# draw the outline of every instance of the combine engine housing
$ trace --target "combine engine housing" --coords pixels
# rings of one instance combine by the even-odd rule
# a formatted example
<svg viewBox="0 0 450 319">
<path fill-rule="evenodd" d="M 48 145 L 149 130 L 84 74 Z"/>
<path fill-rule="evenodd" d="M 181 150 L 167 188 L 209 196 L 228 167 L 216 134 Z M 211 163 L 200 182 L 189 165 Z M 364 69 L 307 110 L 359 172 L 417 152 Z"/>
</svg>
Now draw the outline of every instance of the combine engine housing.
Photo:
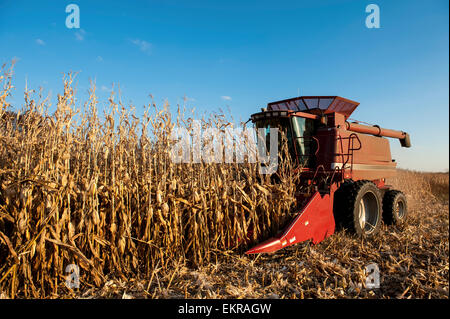
<svg viewBox="0 0 450 319">
<path fill-rule="evenodd" d="M 338 113 L 327 116 L 328 122 L 334 124 L 318 128 L 316 137 L 318 141 L 319 148 L 317 152 L 317 165 L 324 167 L 325 171 L 333 171 L 341 168 L 344 179 L 362 180 L 360 179 L 376 180 L 393 176 L 395 175 L 396 163 L 392 160 L 389 141 L 387 138 L 362 133 L 358 133 L 347 130 L 346 123 Z"/>
</svg>

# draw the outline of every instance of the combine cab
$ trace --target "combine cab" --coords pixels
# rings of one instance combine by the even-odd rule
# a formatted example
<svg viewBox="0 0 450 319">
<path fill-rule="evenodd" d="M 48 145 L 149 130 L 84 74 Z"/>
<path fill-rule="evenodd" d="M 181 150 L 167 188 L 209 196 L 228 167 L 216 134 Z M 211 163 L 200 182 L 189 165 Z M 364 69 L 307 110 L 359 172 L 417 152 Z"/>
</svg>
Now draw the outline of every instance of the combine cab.
<svg viewBox="0 0 450 319">
<path fill-rule="evenodd" d="M 406 198 L 402 193 L 385 184 L 385 179 L 396 174 L 396 163 L 391 157 L 389 141 L 384 137 L 397 138 L 403 147 L 410 147 L 410 139 L 408 133 L 347 121 L 359 103 L 337 96 L 306 96 L 269 103 L 267 108 L 263 112 L 252 114 L 251 119 L 257 128 L 278 127 L 286 133 L 289 153 L 301 175 L 301 183 L 298 187 L 297 200 L 301 205 L 293 221 L 274 238 L 270 239 L 245 252 L 249 254 L 273 252 L 288 246 L 307 240 L 318 243 L 334 233 L 337 224 L 361 236 L 368 237 L 376 235 L 380 228 L 382 220 L 388 224 L 400 223 L 404 221 L 407 211 Z"/>
</svg>

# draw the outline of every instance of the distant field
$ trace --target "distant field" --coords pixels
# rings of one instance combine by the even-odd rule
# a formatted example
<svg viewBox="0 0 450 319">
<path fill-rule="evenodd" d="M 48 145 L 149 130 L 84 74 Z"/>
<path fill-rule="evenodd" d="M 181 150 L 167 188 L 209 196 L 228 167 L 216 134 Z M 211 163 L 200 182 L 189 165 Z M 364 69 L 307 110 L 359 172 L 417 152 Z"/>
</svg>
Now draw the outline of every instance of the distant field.
<svg viewBox="0 0 450 319">
<path fill-rule="evenodd" d="M 254 242 L 275 232 L 289 219 L 294 203 L 295 180 L 288 160 L 280 164 L 281 183 L 276 184 L 258 173 L 257 165 L 249 163 L 222 165 L 207 163 L 174 165 L 169 156 L 171 130 L 176 124 L 192 131 L 192 119 L 182 110 L 172 118 L 167 106 L 160 108 L 151 103 L 142 118 L 136 118 L 131 107 L 124 106 L 112 96 L 104 115 L 99 115 L 95 87 L 91 89 L 89 100 L 82 104 L 75 100 L 71 76 L 65 78 L 63 94 L 58 96 L 57 112 L 47 113 L 48 102 L 32 92 L 25 92 L 25 106 L 18 114 L 7 104 L 11 86 L 11 76 L 5 71 L 0 79 L 0 297 L 5 298 L 72 298 L 77 297 L 140 298 L 144 297 L 161 298 L 181 297 L 190 298 L 365 298 L 378 297 L 401 298 L 448 298 L 449 174 L 402 171 L 389 182 L 406 193 L 411 214 L 407 223 L 399 227 L 384 227 L 378 239 L 363 241 L 341 231 L 315 246 L 305 243 L 282 250 L 272 255 L 244 256 L 241 239 L 246 238 L 250 225 L 255 225 L 252 234 Z M 380 269 L 381 289 L 370 290 L 365 288 L 365 266 L 376 262 Z M 80 288 L 71 290 L 65 286 L 66 268 L 70 263 L 80 267 Z M 214 127 L 223 129 L 230 124 L 223 115 L 214 114 L 203 120 L 203 128 Z"/>
</svg>

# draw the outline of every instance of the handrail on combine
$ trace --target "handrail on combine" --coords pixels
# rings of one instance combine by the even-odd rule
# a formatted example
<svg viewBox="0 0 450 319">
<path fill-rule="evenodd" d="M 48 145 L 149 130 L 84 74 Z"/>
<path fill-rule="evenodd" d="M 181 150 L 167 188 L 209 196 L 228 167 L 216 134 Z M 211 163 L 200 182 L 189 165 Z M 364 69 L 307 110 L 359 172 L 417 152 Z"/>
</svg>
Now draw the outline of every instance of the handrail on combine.
<svg viewBox="0 0 450 319">
<path fill-rule="evenodd" d="M 350 162 L 350 171 L 353 171 L 353 152 L 361 149 L 362 145 L 361 141 L 357 135 L 358 134 L 352 133 L 347 137 L 343 137 L 339 135 L 338 134 L 337 139 L 340 143 L 340 148 L 341 152 L 336 154 L 336 155 L 340 155 L 342 159 L 342 171 L 346 170 L 346 165 Z M 343 142 L 341 141 L 349 139 L 348 140 L 347 152 L 345 153 L 344 154 L 344 149 Z M 359 145 L 356 149 L 354 146 L 354 142 L 355 138 L 358 141 Z"/>
<path fill-rule="evenodd" d="M 330 182 L 332 183 L 335 175 L 337 171 L 341 170 L 337 165 L 333 170 L 333 172 L 331 176 Z M 341 174 L 341 181 L 343 178 L 343 174 Z"/>
<path fill-rule="evenodd" d="M 324 174 L 326 174 L 326 171 L 323 165 L 318 165 L 316 169 L 312 179 L 311 182 L 312 183 L 313 183 L 317 175 L 320 168 L 322 168 Z"/>
<path fill-rule="evenodd" d="M 350 169 L 351 173 L 353 170 L 353 152 L 356 150 L 360 150 L 362 146 L 362 144 L 358 136 L 354 133 L 351 133 L 349 137 L 348 151 L 348 155 L 347 162 L 344 164 L 347 164 L 348 160 L 351 160 Z M 356 138 L 359 144 L 358 148 L 354 148 L 354 139 Z M 350 146 L 350 142 L 351 144 L 351 149 Z"/>
</svg>

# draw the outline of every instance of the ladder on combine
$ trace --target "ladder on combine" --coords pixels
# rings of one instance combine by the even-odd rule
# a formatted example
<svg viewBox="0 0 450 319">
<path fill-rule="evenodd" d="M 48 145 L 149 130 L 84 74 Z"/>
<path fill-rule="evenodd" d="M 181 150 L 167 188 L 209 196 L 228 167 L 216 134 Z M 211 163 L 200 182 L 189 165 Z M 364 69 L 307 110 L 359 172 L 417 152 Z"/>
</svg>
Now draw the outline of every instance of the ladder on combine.
<svg viewBox="0 0 450 319">
<path fill-rule="evenodd" d="M 348 169 L 353 173 L 353 163 L 354 165 L 353 159 L 354 151 L 361 150 L 362 144 L 357 134 L 353 133 L 347 137 L 343 137 L 338 134 L 337 141 L 339 147 L 339 151 L 336 155 L 341 157 L 342 161 L 342 165 L 340 168 L 342 171 L 342 177 L 345 176 L 345 170 Z M 347 149 L 344 153 L 344 145 L 343 141 L 345 141 L 348 140 L 347 145 Z M 355 146 L 355 141 L 359 142 L 356 148 Z"/>
</svg>

